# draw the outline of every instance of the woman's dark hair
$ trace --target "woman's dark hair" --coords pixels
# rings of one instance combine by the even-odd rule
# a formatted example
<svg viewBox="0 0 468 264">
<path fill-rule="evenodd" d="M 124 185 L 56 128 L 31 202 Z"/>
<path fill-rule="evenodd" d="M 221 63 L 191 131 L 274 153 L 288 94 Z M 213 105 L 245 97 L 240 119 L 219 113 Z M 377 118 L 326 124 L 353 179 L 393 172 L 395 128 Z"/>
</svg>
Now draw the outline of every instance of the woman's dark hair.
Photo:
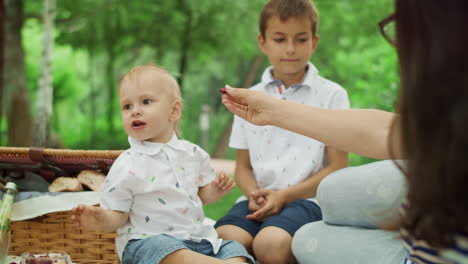
<svg viewBox="0 0 468 264">
<path fill-rule="evenodd" d="M 451 247 L 454 243 L 454 236 L 468 234 L 468 30 L 468 0 L 396 0 L 396 44 L 399 57 L 401 86 L 397 111 L 401 114 L 401 124 L 402 148 L 409 161 L 406 170 L 408 186 L 407 206 L 401 220 L 401 227 L 407 231 L 411 239 L 423 239 L 434 247 Z"/>
</svg>

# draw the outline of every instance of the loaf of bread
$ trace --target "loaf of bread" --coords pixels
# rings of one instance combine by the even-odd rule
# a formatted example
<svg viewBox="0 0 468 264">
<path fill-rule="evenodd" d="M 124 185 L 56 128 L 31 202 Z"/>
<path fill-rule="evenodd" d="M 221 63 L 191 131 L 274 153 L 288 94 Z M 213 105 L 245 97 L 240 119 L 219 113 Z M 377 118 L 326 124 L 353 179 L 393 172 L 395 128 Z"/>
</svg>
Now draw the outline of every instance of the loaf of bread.
<svg viewBox="0 0 468 264">
<path fill-rule="evenodd" d="M 105 178 L 104 174 L 100 172 L 91 170 L 82 170 L 77 177 L 80 183 L 81 183 L 86 186 L 90 189 L 94 191 L 99 191 L 101 190 L 101 186 L 104 182 Z"/>
<path fill-rule="evenodd" d="M 50 184 L 48 188 L 50 192 L 58 192 L 69 191 L 74 192 L 83 191 L 83 187 L 81 183 L 79 182 L 77 178 L 69 177 L 58 177 Z"/>
</svg>

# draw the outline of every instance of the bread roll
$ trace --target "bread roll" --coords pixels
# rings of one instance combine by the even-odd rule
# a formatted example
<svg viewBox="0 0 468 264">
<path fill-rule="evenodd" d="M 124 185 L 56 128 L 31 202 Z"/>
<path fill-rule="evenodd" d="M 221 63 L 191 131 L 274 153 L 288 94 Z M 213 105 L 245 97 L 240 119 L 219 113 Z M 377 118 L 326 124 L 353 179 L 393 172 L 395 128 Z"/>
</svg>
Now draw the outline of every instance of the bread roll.
<svg viewBox="0 0 468 264">
<path fill-rule="evenodd" d="M 83 187 L 81 183 L 79 182 L 77 178 L 69 177 L 58 177 L 50 184 L 48 188 L 50 192 L 57 192 L 70 191 L 74 192 L 83 191 Z"/>
<path fill-rule="evenodd" d="M 84 170 L 79 173 L 79 174 L 77 178 L 82 184 L 86 186 L 90 189 L 94 191 L 100 191 L 101 189 L 101 185 L 104 183 L 105 179 L 105 175 L 102 173 L 97 171 L 89 170 Z"/>
</svg>

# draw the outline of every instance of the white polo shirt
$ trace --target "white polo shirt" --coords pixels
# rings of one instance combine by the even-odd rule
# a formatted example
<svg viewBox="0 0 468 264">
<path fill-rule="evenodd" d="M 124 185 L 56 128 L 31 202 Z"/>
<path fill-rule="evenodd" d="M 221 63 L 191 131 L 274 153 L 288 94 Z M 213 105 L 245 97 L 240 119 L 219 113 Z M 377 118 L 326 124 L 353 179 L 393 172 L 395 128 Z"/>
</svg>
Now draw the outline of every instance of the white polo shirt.
<svg viewBox="0 0 468 264">
<path fill-rule="evenodd" d="M 235 116 L 229 146 L 236 149 L 249 150 L 251 164 L 257 183 L 258 188 L 278 190 L 300 183 L 323 168 L 327 164 L 324 155 L 325 145 L 321 142 L 284 129 L 272 126 L 257 126 Z M 323 108 L 349 109 L 349 100 L 346 92 L 341 86 L 318 75 L 318 71 L 310 62 L 302 84 L 294 84 L 287 90 L 280 81 L 273 79 L 271 71 L 272 67 L 267 68 L 263 74 L 261 82 L 249 89 L 264 91 L 277 98 Z M 300 119 L 295 122 L 302 122 Z"/>
<path fill-rule="evenodd" d="M 209 155 L 197 145 L 184 140 L 180 140 L 174 135 L 170 141 L 166 144 L 138 141 L 129 137 L 130 148 L 120 155 L 113 164 L 102 188 L 101 207 L 118 211 L 129 212 L 129 222 L 119 229 L 116 241 L 118 252 L 120 259 L 127 242 L 132 239 L 140 239 L 159 234 L 167 234 L 182 240 L 200 241 L 205 238 L 213 245 L 214 253 L 218 252 L 221 242 L 213 226 L 202 223 L 205 217 L 202 202 L 198 195 L 198 189 L 215 179 L 215 172 L 211 165 Z"/>
</svg>

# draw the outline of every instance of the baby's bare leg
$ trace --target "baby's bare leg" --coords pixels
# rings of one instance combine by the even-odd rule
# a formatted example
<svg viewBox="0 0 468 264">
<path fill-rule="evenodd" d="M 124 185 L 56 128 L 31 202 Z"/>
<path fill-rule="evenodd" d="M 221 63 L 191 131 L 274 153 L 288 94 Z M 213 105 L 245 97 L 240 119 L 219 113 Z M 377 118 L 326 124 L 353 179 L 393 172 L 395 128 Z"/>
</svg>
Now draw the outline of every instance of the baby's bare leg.
<svg viewBox="0 0 468 264">
<path fill-rule="evenodd" d="M 226 260 L 217 259 L 212 257 L 207 256 L 187 249 L 180 249 L 168 255 L 162 259 L 161 264 L 233 264 L 246 263 L 246 257 L 237 257 Z"/>
</svg>

